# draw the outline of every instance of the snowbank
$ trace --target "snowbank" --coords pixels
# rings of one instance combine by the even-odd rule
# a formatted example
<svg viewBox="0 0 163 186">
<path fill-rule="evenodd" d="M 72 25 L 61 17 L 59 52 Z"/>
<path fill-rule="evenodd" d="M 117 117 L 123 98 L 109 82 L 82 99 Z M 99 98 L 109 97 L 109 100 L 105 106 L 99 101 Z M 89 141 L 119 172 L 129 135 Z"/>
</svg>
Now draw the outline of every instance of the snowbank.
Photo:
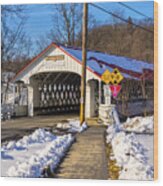
<svg viewBox="0 0 163 186">
<path fill-rule="evenodd" d="M 154 124 L 154 120 L 153 116 L 149 116 L 147 117 L 140 117 L 128 118 L 124 124 L 123 122 L 123 128 L 125 131 L 134 132 L 143 133 L 141 132 L 148 133 L 153 133 Z"/>
<path fill-rule="evenodd" d="M 127 134 L 123 131 L 119 127 L 118 125 L 110 125 L 107 130 L 107 136 L 106 141 L 112 145 L 113 155 L 111 158 L 112 160 L 116 160 L 117 167 L 118 166 L 122 168 L 119 175 L 119 179 L 138 180 L 153 180 L 153 166 L 149 165 L 148 164 L 148 160 L 147 151 L 142 144 L 139 143 L 137 139 L 135 134 Z"/>
<path fill-rule="evenodd" d="M 74 137 L 70 134 L 62 136 L 55 136 L 51 133 L 42 129 L 38 129 L 30 135 L 29 136 L 25 136 L 17 142 L 15 141 L 10 142 L 6 145 L 2 147 L 1 154 L 1 164 L 2 170 L 1 172 L 2 176 L 21 177 L 41 177 L 42 175 L 43 170 L 48 167 L 52 170 L 54 170 L 58 165 L 61 159 L 65 154 L 66 151 L 74 140 Z"/>
<path fill-rule="evenodd" d="M 80 126 L 80 121 L 78 120 L 72 120 L 74 119 L 68 121 L 70 122 L 67 123 L 58 123 L 56 127 L 59 129 L 64 129 L 68 131 L 69 132 L 74 132 L 72 133 L 79 132 L 80 133 L 87 129 L 87 124 L 85 122 L 81 125 Z"/>
<path fill-rule="evenodd" d="M 69 122 L 70 127 L 69 132 L 79 132 L 80 133 L 87 129 L 87 124 L 85 122 L 81 125 L 80 126 L 80 121 L 73 121 L 73 120 Z"/>
<path fill-rule="evenodd" d="M 32 134 L 28 136 L 24 136 L 23 138 L 18 141 L 11 141 L 6 145 L 1 148 L 6 151 L 7 150 L 22 150 L 28 148 L 29 145 L 36 143 L 41 143 L 48 142 L 52 141 L 57 138 L 57 137 L 53 135 L 53 134 L 49 132 L 44 130 L 45 129 L 39 129 L 35 130 Z"/>
</svg>

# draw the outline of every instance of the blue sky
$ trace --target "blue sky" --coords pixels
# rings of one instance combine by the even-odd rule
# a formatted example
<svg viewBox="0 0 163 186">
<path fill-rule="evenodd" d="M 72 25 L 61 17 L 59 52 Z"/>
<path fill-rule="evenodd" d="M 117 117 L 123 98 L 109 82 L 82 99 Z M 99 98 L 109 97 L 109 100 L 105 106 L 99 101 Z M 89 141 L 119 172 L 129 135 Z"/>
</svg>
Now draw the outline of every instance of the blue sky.
<svg viewBox="0 0 163 186">
<path fill-rule="evenodd" d="M 53 24 L 52 20 L 52 16 L 54 12 L 53 5 L 51 4 L 32 4 L 30 5 L 25 5 L 26 9 L 25 13 L 28 17 L 25 27 L 26 32 L 31 38 L 34 41 L 41 36 L 46 34 L 47 33 L 51 30 Z M 113 12 L 118 11 L 122 12 L 124 18 L 132 17 L 133 19 L 140 20 L 144 18 L 143 16 L 139 15 L 132 11 L 122 6 L 116 2 L 106 2 L 102 3 L 94 3 L 108 10 Z M 126 2 L 124 1 L 125 4 L 141 12 L 149 17 L 153 18 L 153 1 L 133 2 Z M 94 17 L 97 21 L 103 23 L 107 23 L 111 22 L 112 18 L 112 17 L 105 13 L 93 7 L 89 6 L 89 10 Z"/>
<path fill-rule="evenodd" d="M 27 8 L 26 13 L 29 17 L 25 26 L 26 32 L 30 35 L 32 39 L 35 39 L 42 35 L 43 35 L 49 32 L 52 27 L 52 19 L 51 17 L 53 13 L 53 8 L 51 4 L 40 4 L 42 5 L 36 4 L 38 5 L 27 5 Z M 97 4 L 102 7 L 103 7 L 108 10 L 113 12 L 116 11 L 120 11 L 122 12 L 124 17 L 126 18 L 130 16 L 134 19 L 135 19 L 139 20 L 144 18 L 143 16 L 139 15 L 132 11 L 122 6 L 116 2 L 110 2 L 106 3 L 95 3 Z M 153 18 L 153 1 L 145 1 L 143 2 L 123 2 L 126 4 L 135 9 L 152 18 Z M 108 15 L 95 8 L 90 6 L 89 9 L 92 15 L 96 18 L 98 22 L 109 22 L 112 18 Z"/>
<path fill-rule="evenodd" d="M 103 3 L 94 3 L 112 12 L 121 11 L 124 17 L 124 18 L 128 18 L 129 16 L 135 19 L 139 20 L 144 18 L 144 17 L 136 13 L 131 10 L 128 9 L 121 5 L 117 2 L 110 2 L 106 3 L 107 2 Z M 140 12 L 141 12 L 149 17 L 153 18 L 153 1 L 149 1 L 135 2 L 126 2 L 124 1 L 123 3 L 131 7 Z M 98 10 L 95 8 L 91 8 L 91 13 L 93 10 L 93 15 L 95 15 L 97 19 L 101 20 L 106 19 L 108 19 L 112 17 L 108 15 L 107 14 L 102 12 L 103 11 Z"/>
</svg>

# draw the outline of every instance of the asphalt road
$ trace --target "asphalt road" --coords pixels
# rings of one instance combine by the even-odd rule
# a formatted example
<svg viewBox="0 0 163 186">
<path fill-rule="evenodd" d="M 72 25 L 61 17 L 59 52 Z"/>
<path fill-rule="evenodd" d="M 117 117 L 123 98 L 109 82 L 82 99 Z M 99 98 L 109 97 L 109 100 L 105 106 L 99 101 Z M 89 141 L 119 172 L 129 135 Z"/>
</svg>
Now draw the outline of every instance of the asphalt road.
<svg viewBox="0 0 163 186">
<path fill-rule="evenodd" d="M 3 143 L 7 141 L 20 139 L 22 137 L 25 135 L 28 135 L 36 129 L 39 128 L 49 128 L 54 127 L 57 123 L 61 122 L 65 122 L 69 119 L 78 119 L 78 116 L 73 114 L 66 114 L 62 115 L 57 115 L 51 116 L 53 115 L 47 116 L 37 116 L 32 118 L 28 117 L 12 119 L 7 121 L 2 121 L 1 124 L 1 142 Z"/>
</svg>

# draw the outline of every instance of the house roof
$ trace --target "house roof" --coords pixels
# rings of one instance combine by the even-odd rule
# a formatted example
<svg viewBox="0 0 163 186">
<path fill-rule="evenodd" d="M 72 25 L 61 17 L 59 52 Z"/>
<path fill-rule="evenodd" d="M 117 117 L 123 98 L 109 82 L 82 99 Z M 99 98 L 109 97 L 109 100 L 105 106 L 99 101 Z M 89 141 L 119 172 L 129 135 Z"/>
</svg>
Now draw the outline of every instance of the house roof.
<svg viewBox="0 0 163 186">
<path fill-rule="evenodd" d="M 137 60 L 131 58 L 107 54 L 100 52 L 87 50 L 87 69 L 89 70 L 100 77 L 107 68 L 109 71 L 113 71 L 114 68 L 118 68 L 119 70 L 125 78 L 133 79 L 137 79 L 138 80 L 142 78 L 151 79 L 153 78 L 153 75 L 154 65 L 143 61 Z M 15 77 L 15 78 L 24 71 L 27 67 L 33 63 L 46 52 L 52 47 L 58 48 L 64 52 L 64 53 L 72 58 L 77 62 L 81 64 L 82 62 L 82 52 L 81 48 L 69 47 L 60 44 L 52 43 L 50 45 L 38 55 L 34 58 L 25 66 L 19 71 Z"/>
</svg>

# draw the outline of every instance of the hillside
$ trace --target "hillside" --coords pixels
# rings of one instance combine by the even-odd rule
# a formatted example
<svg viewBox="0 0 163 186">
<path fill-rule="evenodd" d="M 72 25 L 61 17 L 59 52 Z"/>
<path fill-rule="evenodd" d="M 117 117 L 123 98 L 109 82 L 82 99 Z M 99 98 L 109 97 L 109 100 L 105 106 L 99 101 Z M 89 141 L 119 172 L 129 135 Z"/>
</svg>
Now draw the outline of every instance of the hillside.
<svg viewBox="0 0 163 186">
<path fill-rule="evenodd" d="M 143 30 L 137 27 L 135 27 L 130 24 L 115 24 L 113 25 L 105 25 L 96 27 L 89 31 L 88 36 L 88 48 L 92 50 L 95 50 L 111 54 L 124 56 L 134 58 L 140 60 L 146 61 L 153 64 L 154 48 L 153 50 L 154 44 L 154 37 L 153 33 L 146 31 Z M 152 23 L 143 22 L 138 24 L 150 30 L 153 30 L 153 23 Z M 81 40 L 78 40 L 77 45 L 80 46 L 81 44 Z"/>
</svg>

